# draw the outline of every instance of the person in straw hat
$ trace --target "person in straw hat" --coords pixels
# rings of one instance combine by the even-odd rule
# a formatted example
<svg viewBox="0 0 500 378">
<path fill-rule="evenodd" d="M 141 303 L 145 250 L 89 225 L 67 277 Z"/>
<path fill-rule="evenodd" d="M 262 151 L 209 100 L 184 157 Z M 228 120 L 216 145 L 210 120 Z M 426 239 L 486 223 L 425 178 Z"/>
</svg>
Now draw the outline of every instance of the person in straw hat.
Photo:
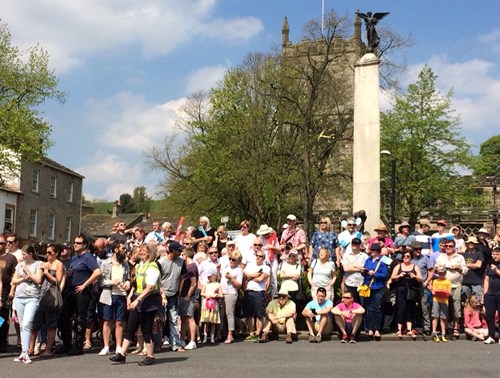
<svg viewBox="0 0 500 378">
<path fill-rule="evenodd" d="M 296 314 L 296 304 L 291 300 L 287 290 L 281 288 L 277 295 L 277 298 L 271 301 L 266 308 L 266 317 L 264 321 L 263 330 L 262 334 L 258 342 L 264 343 L 268 341 L 268 335 L 271 330 L 277 334 L 286 334 L 286 343 L 290 345 L 293 341 L 292 335 L 296 334 L 295 318 Z"/>
</svg>

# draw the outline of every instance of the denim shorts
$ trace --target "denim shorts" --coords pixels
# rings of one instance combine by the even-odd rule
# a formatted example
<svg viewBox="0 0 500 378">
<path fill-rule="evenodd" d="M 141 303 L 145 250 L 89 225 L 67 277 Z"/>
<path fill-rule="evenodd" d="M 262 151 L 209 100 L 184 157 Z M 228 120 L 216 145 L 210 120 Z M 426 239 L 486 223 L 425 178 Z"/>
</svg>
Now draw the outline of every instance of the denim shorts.
<svg viewBox="0 0 500 378">
<path fill-rule="evenodd" d="M 126 321 L 126 296 L 112 295 L 112 304 L 110 305 L 103 304 L 102 309 L 103 319 L 107 321 L 114 321 L 112 320 L 121 321 Z"/>
</svg>

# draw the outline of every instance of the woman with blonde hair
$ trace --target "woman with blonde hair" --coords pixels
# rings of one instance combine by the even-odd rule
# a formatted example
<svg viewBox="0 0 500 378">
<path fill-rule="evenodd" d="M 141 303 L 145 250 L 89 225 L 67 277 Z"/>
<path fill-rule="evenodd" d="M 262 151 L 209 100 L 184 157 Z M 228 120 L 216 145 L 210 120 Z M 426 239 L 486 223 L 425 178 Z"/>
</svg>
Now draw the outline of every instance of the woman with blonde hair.
<svg viewBox="0 0 500 378">
<path fill-rule="evenodd" d="M 243 272 L 240 266 L 242 255 L 237 249 L 229 254 L 229 265 L 224 268 L 221 273 L 221 284 L 224 301 L 224 308 L 228 326 L 228 333 L 224 343 L 227 344 L 234 342 L 235 318 L 235 309 L 238 297 L 239 291 L 241 289 L 243 280 Z"/>
<path fill-rule="evenodd" d="M 337 234 L 331 230 L 331 221 L 329 217 L 322 217 L 319 222 L 319 229 L 314 232 L 310 240 L 309 253 L 309 257 L 311 261 L 318 258 L 320 248 L 326 248 L 329 254 L 331 261 L 336 262 L 337 259 L 336 250 L 339 245 L 338 238 Z"/>
<path fill-rule="evenodd" d="M 140 325 L 146 346 L 147 356 L 139 365 L 150 365 L 155 364 L 153 334 L 153 325 L 156 313 L 162 306 L 162 301 L 160 293 L 160 270 L 156 262 L 156 246 L 150 243 L 140 246 L 139 255 L 140 262 L 136 268 L 136 273 L 132 288 L 127 299 L 127 308 L 131 310 L 123 337 L 124 338 L 120 352 L 110 358 L 111 361 L 125 364 L 127 351 L 133 341 L 134 335 Z"/>
<path fill-rule="evenodd" d="M 307 274 L 308 281 L 311 286 L 311 294 L 312 298 L 316 298 L 317 289 L 321 287 L 325 288 L 326 292 L 326 299 L 333 300 L 334 294 L 333 289 L 336 279 L 335 263 L 330 260 L 329 250 L 326 248 L 320 248 L 318 254 L 318 258 L 311 261 L 310 267 Z"/>
</svg>

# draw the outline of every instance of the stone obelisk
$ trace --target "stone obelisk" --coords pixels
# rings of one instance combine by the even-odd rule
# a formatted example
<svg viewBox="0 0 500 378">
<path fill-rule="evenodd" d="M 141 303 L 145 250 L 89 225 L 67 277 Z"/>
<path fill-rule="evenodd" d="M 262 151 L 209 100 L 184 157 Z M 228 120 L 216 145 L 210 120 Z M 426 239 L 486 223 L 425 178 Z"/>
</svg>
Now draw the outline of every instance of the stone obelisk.
<svg viewBox="0 0 500 378">
<path fill-rule="evenodd" d="M 364 229 L 372 234 L 380 221 L 380 115 L 379 92 L 379 59 L 372 53 L 366 53 L 355 65 L 354 106 L 353 164 L 353 211 L 366 210 L 367 218 Z"/>
</svg>

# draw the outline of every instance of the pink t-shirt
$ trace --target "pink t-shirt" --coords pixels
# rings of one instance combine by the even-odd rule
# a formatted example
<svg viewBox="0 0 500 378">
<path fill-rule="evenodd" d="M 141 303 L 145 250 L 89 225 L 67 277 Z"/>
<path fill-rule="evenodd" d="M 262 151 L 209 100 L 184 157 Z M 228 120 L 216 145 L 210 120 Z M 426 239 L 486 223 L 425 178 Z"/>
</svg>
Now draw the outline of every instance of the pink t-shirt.
<svg viewBox="0 0 500 378">
<path fill-rule="evenodd" d="M 352 311 L 357 309 L 361 307 L 360 303 L 352 302 L 352 305 L 348 307 L 344 304 L 346 303 L 340 302 L 336 307 L 341 311 Z M 350 313 L 349 317 L 345 318 L 345 322 L 347 323 L 351 323 L 355 315 L 355 314 Z"/>
</svg>

